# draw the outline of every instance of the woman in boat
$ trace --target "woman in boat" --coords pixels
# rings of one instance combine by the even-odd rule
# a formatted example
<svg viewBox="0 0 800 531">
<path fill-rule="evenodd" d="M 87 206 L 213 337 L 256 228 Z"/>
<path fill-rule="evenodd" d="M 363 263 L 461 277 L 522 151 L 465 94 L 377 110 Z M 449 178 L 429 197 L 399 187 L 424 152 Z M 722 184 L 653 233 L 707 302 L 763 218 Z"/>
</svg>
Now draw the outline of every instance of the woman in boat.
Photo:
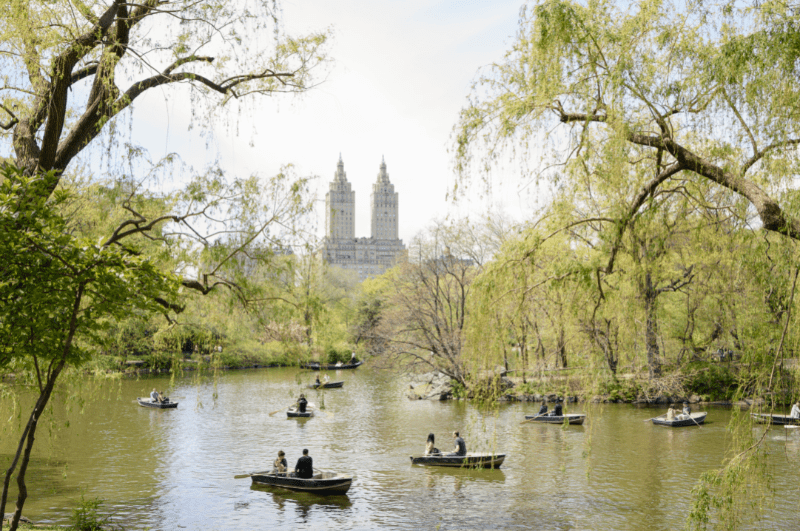
<svg viewBox="0 0 800 531">
<path fill-rule="evenodd" d="M 460 437 L 460 435 L 458 431 L 453 432 L 454 442 L 455 445 L 454 450 L 450 455 L 461 456 L 466 456 L 467 454 L 466 445 L 464 439 Z"/>
<path fill-rule="evenodd" d="M 541 404 L 540 410 L 538 412 L 536 416 L 546 416 L 548 412 L 548 407 L 546 403 L 547 402 L 543 400 Z"/>
<path fill-rule="evenodd" d="M 666 419 L 667 421 L 671 421 L 675 420 L 676 414 L 675 410 L 673 407 L 669 407 L 667 412 L 666 415 Z"/>
<path fill-rule="evenodd" d="M 800 402 L 796 402 L 792 407 L 790 415 L 790 417 L 796 419 L 800 419 Z"/>
<path fill-rule="evenodd" d="M 321 385 L 320 379 L 318 374 L 315 379 L 315 387 L 320 387 Z"/>
<path fill-rule="evenodd" d="M 303 449 L 303 455 L 298 460 L 295 469 L 295 476 L 299 478 L 308 479 L 313 478 L 313 459 L 307 454 L 309 453 L 308 449 Z"/>
<path fill-rule="evenodd" d="M 274 468 L 273 472 L 277 474 L 285 474 L 287 470 L 288 466 L 287 460 L 285 457 L 285 453 L 282 449 L 278 453 L 278 457 L 273 464 Z"/>
<path fill-rule="evenodd" d="M 323 378 L 323 382 L 327 384 L 330 380 L 330 378 L 328 374 L 325 374 Z"/>
<path fill-rule="evenodd" d="M 429 433 L 426 444 L 425 455 L 439 455 L 440 453 L 439 449 L 435 448 L 434 444 L 435 438 L 434 433 Z"/>
</svg>

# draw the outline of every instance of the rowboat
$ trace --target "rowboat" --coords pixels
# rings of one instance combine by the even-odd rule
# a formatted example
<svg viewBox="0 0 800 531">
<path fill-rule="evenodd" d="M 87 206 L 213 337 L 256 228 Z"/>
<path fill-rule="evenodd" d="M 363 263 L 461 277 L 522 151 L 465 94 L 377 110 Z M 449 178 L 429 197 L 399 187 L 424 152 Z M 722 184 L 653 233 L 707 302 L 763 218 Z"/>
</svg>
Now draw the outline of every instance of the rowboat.
<svg viewBox="0 0 800 531">
<path fill-rule="evenodd" d="M 696 412 L 690 414 L 691 419 L 677 420 L 679 419 L 671 420 L 666 420 L 666 414 L 652 419 L 653 424 L 656 424 L 671 427 L 679 427 L 696 426 L 704 423 L 707 413 L 708 412 Z"/>
<path fill-rule="evenodd" d="M 567 414 L 560 416 L 536 415 L 526 415 L 525 418 L 527 421 L 536 422 L 556 424 L 564 424 L 566 418 L 569 425 L 582 425 L 586 418 L 586 414 Z"/>
<path fill-rule="evenodd" d="M 354 369 L 358 367 L 363 364 L 363 361 L 359 361 L 352 364 L 343 364 L 339 365 L 333 364 L 320 364 L 319 362 L 315 362 L 305 363 L 301 364 L 301 368 L 313 370 L 339 370 Z"/>
<path fill-rule="evenodd" d="M 138 404 L 143 407 L 150 408 L 162 409 L 166 409 L 177 408 L 179 402 L 171 402 L 169 398 L 165 397 L 163 402 L 152 402 L 150 398 L 145 398 L 137 397 Z"/>
<path fill-rule="evenodd" d="M 755 413 L 751 413 L 752 417 L 759 423 L 767 423 L 777 425 L 800 425 L 800 418 L 796 418 L 786 415 Z"/>
<path fill-rule="evenodd" d="M 311 479 L 305 479 L 294 477 L 290 474 L 276 474 L 268 473 L 251 475 L 253 485 L 270 486 L 296 491 L 311 492 L 317 494 L 329 495 L 330 494 L 345 494 L 349 489 L 352 482 L 352 476 L 328 472 L 322 472 L 315 474 Z"/>
<path fill-rule="evenodd" d="M 313 417 L 313 410 L 308 410 L 304 412 L 300 412 L 295 408 L 290 408 L 287 412 L 287 418 L 306 418 Z"/>
<path fill-rule="evenodd" d="M 311 384 L 306 387 L 312 389 L 320 389 L 339 388 L 343 387 L 344 381 L 339 381 L 335 382 L 323 382 L 319 385 L 315 384 Z"/>
<path fill-rule="evenodd" d="M 499 468 L 505 460 L 505 454 L 468 454 L 465 456 L 443 454 L 439 455 L 410 456 L 412 465 L 451 467 L 480 468 Z"/>
</svg>

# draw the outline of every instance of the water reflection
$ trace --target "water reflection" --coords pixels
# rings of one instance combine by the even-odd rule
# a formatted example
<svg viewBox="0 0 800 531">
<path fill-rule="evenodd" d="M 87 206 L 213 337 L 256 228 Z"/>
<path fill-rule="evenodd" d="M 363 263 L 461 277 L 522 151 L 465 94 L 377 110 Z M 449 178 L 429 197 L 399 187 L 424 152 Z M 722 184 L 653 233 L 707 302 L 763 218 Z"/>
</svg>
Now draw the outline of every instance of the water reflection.
<svg viewBox="0 0 800 531">
<path fill-rule="evenodd" d="M 466 484 L 472 482 L 479 482 L 500 483 L 505 481 L 505 473 L 500 469 L 451 468 L 445 467 L 425 467 L 413 466 L 412 469 L 421 469 L 420 473 L 424 475 L 424 485 L 426 489 L 451 488 L 456 492 L 460 490 Z"/>
</svg>

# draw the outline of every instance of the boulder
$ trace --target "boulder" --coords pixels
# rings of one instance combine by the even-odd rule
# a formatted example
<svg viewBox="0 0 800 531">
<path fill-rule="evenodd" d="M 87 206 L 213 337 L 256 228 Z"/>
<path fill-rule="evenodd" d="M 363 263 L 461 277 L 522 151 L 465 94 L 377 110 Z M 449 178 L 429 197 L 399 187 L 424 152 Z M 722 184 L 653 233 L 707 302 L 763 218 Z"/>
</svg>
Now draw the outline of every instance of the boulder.
<svg viewBox="0 0 800 531">
<path fill-rule="evenodd" d="M 452 386 L 449 377 L 441 373 L 435 372 L 422 374 L 413 376 L 410 382 L 408 395 L 409 399 L 431 399 L 446 400 L 452 397 Z"/>
</svg>

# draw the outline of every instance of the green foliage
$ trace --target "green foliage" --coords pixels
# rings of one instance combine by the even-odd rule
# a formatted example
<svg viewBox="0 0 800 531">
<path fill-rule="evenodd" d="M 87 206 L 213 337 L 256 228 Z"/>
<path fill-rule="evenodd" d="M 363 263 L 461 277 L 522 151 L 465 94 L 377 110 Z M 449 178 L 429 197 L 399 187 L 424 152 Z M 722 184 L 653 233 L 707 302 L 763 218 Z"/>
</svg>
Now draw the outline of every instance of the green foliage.
<svg viewBox="0 0 800 531">
<path fill-rule="evenodd" d="M 339 362 L 346 363 L 350 361 L 351 357 L 351 350 L 345 347 L 338 348 L 334 346 L 329 346 L 325 351 L 325 357 L 326 363 L 333 364 Z"/>
<path fill-rule="evenodd" d="M 688 393 L 700 395 L 708 400 L 732 400 L 739 387 L 739 378 L 736 372 L 726 364 L 720 364 L 696 362 L 687 366 L 684 371 L 690 373 L 684 383 L 684 387 Z"/>
<path fill-rule="evenodd" d="M 461 382 L 452 379 L 450 381 L 453 398 L 459 400 L 466 399 L 468 395 L 466 386 Z"/>
<path fill-rule="evenodd" d="M 78 531 L 102 531 L 108 529 L 111 522 L 111 517 L 102 515 L 98 512 L 105 501 L 100 498 L 87 499 L 82 495 L 79 503 L 72 511 L 69 530 Z"/>
<path fill-rule="evenodd" d="M 599 383 L 597 390 L 599 394 L 608 395 L 609 401 L 616 402 L 630 402 L 634 400 L 641 394 L 642 390 L 641 386 L 634 381 L 628 380 L 612 380 L 603 381 Z"/>
</svg>

